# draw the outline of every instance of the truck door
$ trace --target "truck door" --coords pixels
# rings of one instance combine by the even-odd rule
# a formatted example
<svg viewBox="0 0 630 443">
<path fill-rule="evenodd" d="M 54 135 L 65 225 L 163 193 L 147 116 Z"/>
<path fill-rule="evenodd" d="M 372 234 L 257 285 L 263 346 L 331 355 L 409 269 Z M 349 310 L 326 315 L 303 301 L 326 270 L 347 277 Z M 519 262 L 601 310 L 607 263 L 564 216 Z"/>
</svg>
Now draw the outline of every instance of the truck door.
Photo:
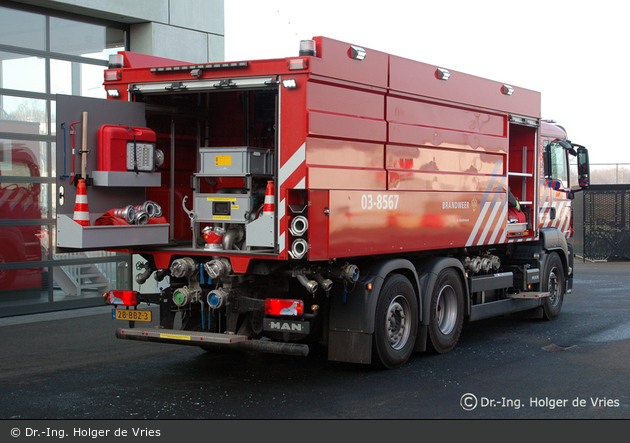
<svg viewBox="0 0 630 443">
<path fill-rule="evenodd" d="M 544 141 L 545 176 L 543 184 L 540 213 L 540 219 L 541 227 L 554 227 L 562 231 L 566 238 L 570 233 L 570 204 L 569 197 L 570 189 L 569 166 L 569 152 L 566 147 L 570 145 L 565 141 Z"/>
</svg>

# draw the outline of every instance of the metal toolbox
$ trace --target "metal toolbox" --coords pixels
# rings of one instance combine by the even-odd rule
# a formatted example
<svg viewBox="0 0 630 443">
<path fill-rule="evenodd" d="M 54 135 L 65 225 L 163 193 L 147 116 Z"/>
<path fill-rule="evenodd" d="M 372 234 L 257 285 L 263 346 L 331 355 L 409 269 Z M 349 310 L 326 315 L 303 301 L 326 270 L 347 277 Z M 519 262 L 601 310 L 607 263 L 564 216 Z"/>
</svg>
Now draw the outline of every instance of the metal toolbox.
<svg viewBox="0 0 630 443">
<path fill-rule="evenodd" d="M 273 175 L 273 164 L 274 154 L 273 150 L 247 147 L 223 147 L 219 148 L 200 148 L 201 160 L 201 168 L 199 175 L 230 176 L 263 175 Z"/>
<path fill-rule="evenodd" d="M 206 194 L 194 193 L 194 208 L 193 210 L 197 217 L 198 221 L 231 222 L 246 223 L 252 210 L 252 199 L 250 195 L 244 194 Z"/>
</svg>

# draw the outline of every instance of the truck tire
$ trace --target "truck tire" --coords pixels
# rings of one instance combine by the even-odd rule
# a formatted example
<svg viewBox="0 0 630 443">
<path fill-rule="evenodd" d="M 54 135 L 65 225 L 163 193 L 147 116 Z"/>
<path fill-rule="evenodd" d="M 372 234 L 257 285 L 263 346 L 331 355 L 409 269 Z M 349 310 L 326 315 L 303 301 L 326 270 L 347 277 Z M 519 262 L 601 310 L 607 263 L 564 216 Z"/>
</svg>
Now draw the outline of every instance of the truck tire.
<svg viewBox="0 0 630 443">
<path fill-rule="evenodd" d="M 441 271 L 438 275 L 431 297 L 429 317 L 428 336 L 428 350 L 434 353 L 441 354 L 451 351 L 456 345 L 460 336 L 463 324 L 464 310 L 464 292 L 461 280 L 455 270 L 450 267 Z"/>
<path fill-rule="evenodd" d="M 542 307 L 543 309 L 543 319 L 548 320 L 554 320 L 559 314 L 562 307 L 565 289 L 566 284 L 563 265 L 561 260 L 557 253 L 554 252 L 550 254 L 545 267 L 544 277 L 542 283 L 542 291 L 550 291 L 550 296 L 543 299 Z"/>
<path fill-rule="evenodd" d="M 417 334 L 418 322 L 418 308 L 416 292 L 408 279 L 401 274 L 392 274 L 386 278 L 378 299 L 376 309 L 375 327 L 373 339 L 373 361 L 375 365 L 388 369 L 392 369 L 402 366 L 409 358 L 413 351 Z"/>
</svg>

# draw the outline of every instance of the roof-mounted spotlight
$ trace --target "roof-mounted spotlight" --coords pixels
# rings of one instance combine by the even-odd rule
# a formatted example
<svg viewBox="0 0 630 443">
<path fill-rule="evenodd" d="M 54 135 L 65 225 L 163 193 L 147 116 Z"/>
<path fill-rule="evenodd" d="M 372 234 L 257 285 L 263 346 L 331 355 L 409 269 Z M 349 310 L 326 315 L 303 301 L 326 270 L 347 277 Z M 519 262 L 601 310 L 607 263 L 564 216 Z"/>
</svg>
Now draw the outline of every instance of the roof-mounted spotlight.
<svg viewBox="0 0 630 443">
<path fill-rule="evenodd" d="M 367 54 L 365 50 L 362 48 L 357 46 L 351 45 L 350 48 L 350 57 L 353 59 L 361 61 L 364 60 Z"/>
<path fill-rule="evenodd" d="M 442 68 L 438 68 L 436 71 L 436 77 L 440 80 L 447 81 L 450 77 L 451 74 L 450 73 L 447 69 Z"/>
<path fill-rule="evenodd" d="M 504 84 L 502 88 L 502 93 L 505 95 L 511 96 L 514 92 L 514 88 L 508 85 Z"/>
</svg>

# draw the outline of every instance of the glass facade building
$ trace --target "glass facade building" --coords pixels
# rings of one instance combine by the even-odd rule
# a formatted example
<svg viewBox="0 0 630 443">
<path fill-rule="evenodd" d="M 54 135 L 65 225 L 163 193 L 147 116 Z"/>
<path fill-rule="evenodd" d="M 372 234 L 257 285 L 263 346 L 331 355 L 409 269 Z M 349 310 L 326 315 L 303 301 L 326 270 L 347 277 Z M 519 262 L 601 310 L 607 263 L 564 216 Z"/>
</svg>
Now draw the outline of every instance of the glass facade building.
<svg viewBox="0 0 630 443">
<path fill-rule="evenodd" d="M 56 176 L 72 172 L 56 168 L 56 149 L 62 149 L 70 155 L 70 128 L 65 128 L 68 133 L 68 147 L 56 147 L 56 132 L 64 130 L 55 119 L 56 94 L 106 98 L 102 82 L 109 54 L 128 48 L 129 26 L 28 7 L 0 3 L 0 316 L 5 316 L 98 305 L 102 305 L 102 294 L 116 287 L 127 287 L 129 283 L 130 259 L 128 255 L 104 252 L 60 253 L 55 248 L 55 228 Z"/>
</svg>

